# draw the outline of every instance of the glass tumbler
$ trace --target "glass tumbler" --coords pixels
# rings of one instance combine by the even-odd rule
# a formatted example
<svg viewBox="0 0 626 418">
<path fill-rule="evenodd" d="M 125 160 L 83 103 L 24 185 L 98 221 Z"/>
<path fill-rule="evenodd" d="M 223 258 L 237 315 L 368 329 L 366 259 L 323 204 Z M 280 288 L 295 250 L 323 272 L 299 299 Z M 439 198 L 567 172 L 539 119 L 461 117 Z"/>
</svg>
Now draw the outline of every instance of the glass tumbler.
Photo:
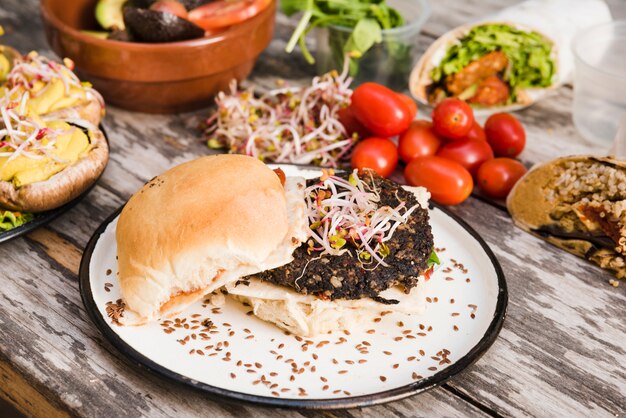
<svg viewBox="0 0 626 418">
<path fill-rule="evenodd" d="M 418 57 L 418 40 L 421 28 L 428 18 L 431 10 L 427 0 L 387 0 L 387 4 L 397 10 L 405 18 L 405 25 L 395 28 L 382 30 L 382 42 L 375 44 L 359 59 L 354 61 L 355 65 L 351 72 L 355 85 L 368 81 L 377 82 L 395 90 L 404 90 L 408 88 L 408 79 L 411 71 Z M 339 71 L 343 68 L 344 54 L 343 48 L 352 33 L 352 28 L 339 26 L 316 29 L 316 48 L 315 52 L 316 68 L 320 75 L 334 69 Z"/>
<path fill-rule="evenodd" d="M 608 145 L 614 138 L 617 132 L 620 121 L 626 114 L 626 21 L 613 21 L 588 28 L 577 34 L 572 43 L 575 60 L 573 116 L 574 123 L 579 132 L 588 140 Z"/>
</svg>

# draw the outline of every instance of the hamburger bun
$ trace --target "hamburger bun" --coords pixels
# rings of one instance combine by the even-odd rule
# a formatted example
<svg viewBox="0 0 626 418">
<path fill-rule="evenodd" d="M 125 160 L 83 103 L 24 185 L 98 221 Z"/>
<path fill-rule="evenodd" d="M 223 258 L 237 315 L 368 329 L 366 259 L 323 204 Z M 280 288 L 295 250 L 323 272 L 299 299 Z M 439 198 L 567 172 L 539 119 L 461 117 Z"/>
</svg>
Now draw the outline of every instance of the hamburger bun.
<svg viewBox="0 0 626 418">
<path fill-rule="evenodd" d="M 371 322 L 385 312 L 391 312 L 408 315 L 415 315 L 423 313 L 425 309 L 423 289 L 424 279 L 420 278 L 418 285 L 407 294 L 398 287 L 390 288 L 380 293 L 381 298 L 397 300 L 397 304 L 390 305 L 379 302 L 371 298 L 324 300 L 314 295 L 306 295 L 295 291 L 284 286 L 279 286 L 251 277 L 246 283 L 235 283 L 226 286 L 229 294 L 234 299 L 251 306 L 255 316 L 295 335 L 303 337 L 310 337 L 342 330 L 353 330 Z"/>
<path fill-rule="evenodd" d="M 140 323 L 177 313 L 209 293 L 243 276 L 279 266 L 291 261 L 291 253 L 306 237 L 305 206 L 303 196 L 304 186 L 292 179 L 283 186 L 278 176 L 258 159 L 240 155 L 217 155 L 205 157 L 182 164 L 151 180 L 128 201 L 119 218 L 116 232 L 119 278 L 122 295 L 128 309 L 137 316 L 131 322 Z"/>
<path fill-rule="evenodd" d="M 87 132 L 91 146 L 88 152 L 77 161 L 46 180 L 32 183 L 18 188 L 10 181 L 0 181 L 0 207 L 12 210 L 37 213 L 54 209 L 63 205 L 78 197 L 98 179 L 104 170 L 108 161 L 109 151 L 107 140 L 101 130 L 95 129 Z"/>
</svg>

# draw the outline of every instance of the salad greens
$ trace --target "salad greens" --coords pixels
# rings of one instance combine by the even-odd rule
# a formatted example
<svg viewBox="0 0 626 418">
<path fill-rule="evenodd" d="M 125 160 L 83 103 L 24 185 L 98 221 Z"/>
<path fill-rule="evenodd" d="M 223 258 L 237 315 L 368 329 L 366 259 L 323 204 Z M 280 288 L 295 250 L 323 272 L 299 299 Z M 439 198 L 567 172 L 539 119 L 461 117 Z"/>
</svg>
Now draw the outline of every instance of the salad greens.
<svg viewBox="0 0 626 418">
<path fill-rule="evenodd" d="M 506 24 L 484 24 L 471 29 L 467 35 L 448 49 L 439 66 L 431 71 L 432 82 L 437 83 L 449 75 L 458 73 L 470 63 L 493 51 L 501 51 L 508 57 L 509 65 L 503 77 L 510 86 L 514 96 L 516 87 L 525 88 L 547 87 L 552 84 L 557 65 L 551 55 L 553 46 L 551 42 L 537 32 L 520 30 Z"/>
<path fill-rule="evenodd" d="M 28 222 L 33 219 L 33 215 L 29 213 L 14 212 L 12 211 L 6 210 L 4 211 L 0 211 L 0 232 L 4 232 L 20 226 Z"/>
<path fill-rule="evenodd" d="M 286 52 L 291 53 L 298 43 L 305 58 L 309 63 L 313 64 L 315 60 L 306 46 L 305 37 L 312 30 L 317 27 L 339 26 L 353 29 L 348 39 L 343 45 L 343 54 L 347 54 L 351 59 L 358 59 L 374 45 L 382 42 L 382 30 L 403 26 L 405 22 L 399 12 L 386 4 L 384 0 L 281 0 L 281 9 L 288 17 L 299 12 L 304 12 L 286 47 Z"/>
</svg>

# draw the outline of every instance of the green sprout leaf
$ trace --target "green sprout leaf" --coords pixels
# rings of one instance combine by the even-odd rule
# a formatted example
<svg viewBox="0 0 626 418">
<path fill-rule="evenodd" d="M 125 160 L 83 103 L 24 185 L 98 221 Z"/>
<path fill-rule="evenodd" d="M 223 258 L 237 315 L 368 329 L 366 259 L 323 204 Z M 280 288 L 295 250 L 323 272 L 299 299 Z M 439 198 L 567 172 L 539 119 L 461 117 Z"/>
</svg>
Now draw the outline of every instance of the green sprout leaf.
<svg viewBox="0 0 626 418">
<path fill-rule="evenodd" d="M 427 262 L 427 266 L 429 269 L 435 265 L 440 265 L 440 260 L 438 257 L 438 256 L 434 250 L 431 253 L 429 258 Z"/>
</svg>

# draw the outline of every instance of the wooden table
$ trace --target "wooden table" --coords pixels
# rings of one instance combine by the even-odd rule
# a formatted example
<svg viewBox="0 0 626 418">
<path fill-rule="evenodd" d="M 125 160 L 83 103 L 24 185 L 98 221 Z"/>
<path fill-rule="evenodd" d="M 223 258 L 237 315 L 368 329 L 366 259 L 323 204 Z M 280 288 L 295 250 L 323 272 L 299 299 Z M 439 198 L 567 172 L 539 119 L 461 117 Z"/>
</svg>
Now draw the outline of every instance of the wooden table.
<svg viewBox="0 0 626 418">
<path fill-rule="evenodd" d="M 101 336 L 85 312 L 78 290 L 77 272 L 82 249 L 99 223 L 149 179 L 174 165 L 208 153 L 196 126 L 208 112 L 172 116 L 156 116 L 133 113 L 110 107 L 104 122 L 110 138 L 112 153 L 106 173 L 90 195 L 75 208 L 49 225 L 22 238 L 0 245 L 0 396 L 25 414 L 50 417 L 67 415 L 112 417 L 123 416 L 313 416 L 314 412 L 267 409 L 210 400 L 204 395 L 133 366 Z M 507 213 L 496 205 L 474 198 L 452 209 L 470 223 L 491 246 L 505 271 L 510 291 L 509 312 L 500 336 L 486 355 L 464 373 L 439 388 L 405 400 L 366 409 L 329 412 L 327 416 L 495 416 L 499 415 L 568 416 L 623 416 L 626 409 L 626 283 L 616 288 L 608 284 L 611 275 L 514 227 Z M 572 88 L 563 86 L 549 98 L 518 114 L 528 131 L 528 145 L 521 157 L 526 162 L 542 162 L 564 154 L 604 152 L 608 144 L 593 144 L 578 135 L 571 121 Z M 26 52 L 33 48 L 50 54 L 38 17 L 37 0 L 1 0 L 0 22 L 9 33 L 1 40 Z M 287 57 L 283 50 L 293 23 L 280 16 L 275 39 L 256 65 L 251 80 L 267 86 L 277 77 L 306 82 L 314 72 L 298 55 Z M 513 0 L 480 0 L 467 1 L 439 0 L 431 2 L 434 10 L 419 41 L 422 49 L 449 28 L 517 2 Z"/>
</svg>

